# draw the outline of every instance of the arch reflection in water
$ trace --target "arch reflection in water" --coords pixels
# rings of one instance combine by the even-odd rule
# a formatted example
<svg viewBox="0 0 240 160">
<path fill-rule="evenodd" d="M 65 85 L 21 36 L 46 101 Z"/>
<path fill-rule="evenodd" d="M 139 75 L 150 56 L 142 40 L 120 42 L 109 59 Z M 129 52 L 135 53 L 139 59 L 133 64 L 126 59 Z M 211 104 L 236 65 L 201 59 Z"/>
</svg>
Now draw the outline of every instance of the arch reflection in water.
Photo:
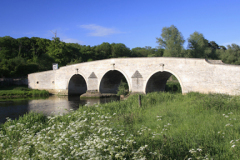
<svg viewBox="0 0 240 160">
<path fill-rule="evenodd" d="M 113 97 L 97 99 L 88 99 L 80 100 L 80 97 L 78 96 L 64 96 L 60 97 L 54 96 L 52 96 L 47 99 L 29 100 L 28 105 L 28 112 L 29 112 L 41 113 L 47 116 L 52 115 L 56 115 L 63 114 L 67 113 L 72 110 L 77 110 L 79 107 L 84 106 L 91 106 L 97 104 L 103 103 L 107 103 L 112 101 L 116 101 L 120 99 L 117 97 Z"/>
<path fill-rule="evenodd" d="M 8 117 L 12 119 L 18 119 L 19 116 L 23 116 L 25 114 L 29 112 L 41 113 L 47 116 L 52 115 L 64 114 L 69 112 L 71 110 L 75 110 L 79 109 L 79 106 L 83 106 L 87 105 L 88 106 L 101 103 L 105 103 L 118 100 L 120 99 L 116 97 L 103 98 L 101 99 L 90 99 L 80 100 L 80 96 L 60 96 L 62 97 L 55 96 L 51 96 L 45 99 L 26 100 L 12 101 L 8 102 L 8 101 L 0 103 L 0 123 L 4 123 L 6 121 L 6 117 Z"/>
</svg>

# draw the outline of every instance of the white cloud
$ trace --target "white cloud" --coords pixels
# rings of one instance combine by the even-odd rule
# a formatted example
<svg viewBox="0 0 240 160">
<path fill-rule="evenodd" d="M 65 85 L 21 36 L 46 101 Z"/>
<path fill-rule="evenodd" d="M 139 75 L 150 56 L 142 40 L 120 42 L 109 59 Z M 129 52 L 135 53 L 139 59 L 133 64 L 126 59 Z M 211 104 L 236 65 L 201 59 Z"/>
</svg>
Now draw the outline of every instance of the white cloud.
<svg viewBox="0 0 240 160">
<path fill-rule="evenodd" d="M 90 24 L 88 25 L 80 25 L 79 27 L 93 31 L 89 33 L 89 36 L 97 36 L 101 37 L 114 34 L 123 33 L 118 30 L 113 28 L 108 28 L 100 26 L 94 24 Z"/>
<path fill-rule="evenodd" d="M 61 40 L 67 43 L 73 43 L 84 44 L 84 42 L 76 39 L 68 38 L 63 39 Z"/>
</svg>

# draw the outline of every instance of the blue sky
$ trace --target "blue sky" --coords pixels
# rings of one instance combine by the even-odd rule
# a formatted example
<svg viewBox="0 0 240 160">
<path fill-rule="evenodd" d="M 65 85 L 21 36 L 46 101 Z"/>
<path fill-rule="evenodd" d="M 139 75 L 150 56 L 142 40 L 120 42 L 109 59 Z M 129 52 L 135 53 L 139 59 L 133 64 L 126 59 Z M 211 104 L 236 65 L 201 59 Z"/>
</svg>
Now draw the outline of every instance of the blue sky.
<svg viewBox="0 0 240 160">
<path fill-rule="evenodd" d="M 1 0 L 0 5 L 0 37 L 6 36 L 10 36 L 14 38 L 27 37 L 38 37 L 51 39 L 54 35 L 52 32 L 57 32 L 57 36 L 63 41 L 93 46 L 98 45 L 104 42 L 115 43 L 122 43 L 130 48 L 150 46 L 157 48 L 156 37 L 160 37 L 161 33 L 163 27 L 169 27 L 172 25 L 176 26 L 183 36 L 186 41 L 184 45 L 187 48 L 187 40 L 192 33 L 196 31 L 203 34 L 206 39 L 210 41 L 214 41 L 220 45 L 225 45 L 235 43 L 240 45 L 240 0 L 63 0 Z"/>
</svg>

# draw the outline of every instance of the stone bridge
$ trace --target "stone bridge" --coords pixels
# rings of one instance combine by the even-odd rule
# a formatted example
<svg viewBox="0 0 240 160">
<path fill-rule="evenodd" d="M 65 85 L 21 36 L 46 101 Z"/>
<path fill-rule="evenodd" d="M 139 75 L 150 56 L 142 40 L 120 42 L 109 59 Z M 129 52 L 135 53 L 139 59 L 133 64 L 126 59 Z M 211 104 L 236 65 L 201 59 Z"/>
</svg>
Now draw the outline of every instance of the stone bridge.
<svg viewBox="0 0 240 160">
<path fill-rule="evenodd" d="M 183 94 L 190 92 L 211 93 L 220 93 L 232 95 L 240 95 L 240 66 L 236 65 L 227 65 L 218 60 L 195 59 L 189 58 L 178 58 L 156 57 L 145 58 L 118 58 L 79 63 L 58 68 L 60 69 L 29 74 L 28 77 L 29 88 L 42 90 L 43 89 L 48 90 L 50 93 L 64 95 L 74 94 L 93 93 L 101 94 L 108 93 L 116 93 L 121 80 L 121 79 L 125 78 L 128 84 L 130 93 L 145 93 L 157 91 L 164 91 L 166 83 L 170 76 L 173 75 L 176 77 L 180 84 Z"/>
</svg>

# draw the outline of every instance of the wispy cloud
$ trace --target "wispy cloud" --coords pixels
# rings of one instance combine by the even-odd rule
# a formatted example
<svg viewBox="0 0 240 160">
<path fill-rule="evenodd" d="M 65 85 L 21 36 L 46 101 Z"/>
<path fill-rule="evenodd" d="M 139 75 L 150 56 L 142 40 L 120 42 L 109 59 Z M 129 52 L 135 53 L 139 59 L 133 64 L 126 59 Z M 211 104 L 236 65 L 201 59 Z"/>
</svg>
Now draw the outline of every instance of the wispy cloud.
<svg viewBox="0 0 240 160">
<path fill-rule="evenodd" d="M 108 28 L 100 26 L 94 24 L 91 24 L 87 25 L 80 25 L 79 27 L 89 30 L 93 31 L 88 34 L 90 36 L 96 36 L 101 37 L 109 35 L 123 33 L 118 30 L 113 28 Z"/>
<path fill-rule="evenodd" d="M 61 40 L 67 43 L 73 43 L 84 44 L 84 42 L 76 39 L 70 38 L 66 38 Z"/>
</svg>

